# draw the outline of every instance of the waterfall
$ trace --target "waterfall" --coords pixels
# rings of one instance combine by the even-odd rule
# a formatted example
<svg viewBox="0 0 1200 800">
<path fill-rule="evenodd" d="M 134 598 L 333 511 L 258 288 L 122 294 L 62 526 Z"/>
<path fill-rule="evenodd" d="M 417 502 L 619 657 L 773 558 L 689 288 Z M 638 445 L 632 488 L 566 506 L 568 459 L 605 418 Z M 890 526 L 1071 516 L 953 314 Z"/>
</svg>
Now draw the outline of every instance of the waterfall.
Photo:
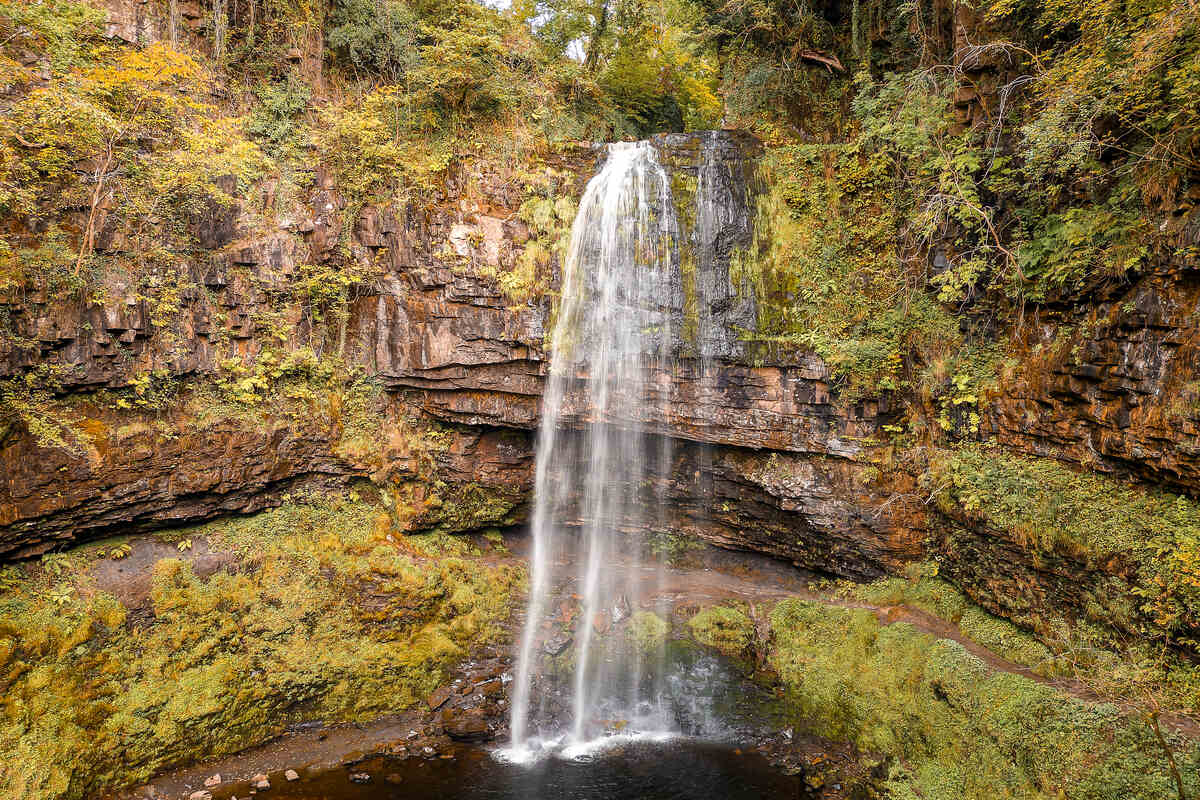
<svg viewBox="0 0 1200 800">
<path fill-rule="evenodd" d="M 657 562 L 644 564 L 645 534 L 669 529 L 667 488 L 671 485 L 672 439 L 666 435 L 679 378 L 675 360 L 684 348 L 685 289 L 681 266 L 684 253 L 694 253 L 695 280 L 691 286 L 698 315 L 695 348 L 694 402 L 702 415 L 717 403 L 714 380 L 716 359 L 733 356 L 739 346 L 731 325 L 746 320 L 746 304 L 735 297 L 729 281 L 729 253 L 749 240 L 749 194 L 743 173 L 730 168 L 730 160 L 741 158 L 740 143 L 727 134 L 716 132 L 661 142 L 681 153 L 691 141 L 700 140 L 699 159 L 673 167 L 693 179 L 695 219 L 681 227 L 670 177 L 651 141 L 608 145 L 602 166 L 583 192 L 563 267 L 561 300 L 549 343 L 550 363 L 537 442 L 529 599 L 512 693 L 511 742 L 503 757 L 521 761 L 551 741 L 575 749 L 589 742 L 611 741 L 615 732 L 661 734 L 679 729 L 679 679 L 663 674 L 663 648 L 630 634 L 647 626 L 662 628 L 671 610 L 658 604 L 665 569 Z M 533 721 L 550 718 L 552 730 L 533 729 Z M 712 487 L 707 474 L 695 489 L 699 496 Z M 546 699 L 551 685 L 564 696 Z M 549 663 L 555 680 L 542 679 Z"/>
<path fill-rule="evenodd" d="M 613 654 L 599 638 L 640 610 L 647 579 L 635 548 L 622 541 L 623 530 L 640 529 L 655 521 L 633 492 L 669 466 L 663 451 L 653 452 L 642 427 L 650 419 L 663 419 L 663 409 L 647 409 L 646 381 L 656 360 L 665 364 L 672 350 L 672 310 L 678 306 L 678 233 L 668 176 L 649 142 L 610 144 L 603 167 L 587 186 L 579 206 L 564 267 L 561 306 L 553 332 L 551 362 L 537 447 L 529 603 L 515 678 L 511 726 L 513 751 L 521 751 L 528 742 L 532 674 L 541 654 L 538 641 L 546 631 L 548 592 L 555 582 L 574 578 L 579 601 L 573 633 L 575 668 L 570 739 L 578 742 L 597 732 L 596 713 L 601 707 L 629 718 L 643 706 L 641 655 Z M 577 513 L 579 532 L 573 536 L 562 529 L 564 517 Z M 612 709 L 613 698 L 626 708 Z"/>
</svg>

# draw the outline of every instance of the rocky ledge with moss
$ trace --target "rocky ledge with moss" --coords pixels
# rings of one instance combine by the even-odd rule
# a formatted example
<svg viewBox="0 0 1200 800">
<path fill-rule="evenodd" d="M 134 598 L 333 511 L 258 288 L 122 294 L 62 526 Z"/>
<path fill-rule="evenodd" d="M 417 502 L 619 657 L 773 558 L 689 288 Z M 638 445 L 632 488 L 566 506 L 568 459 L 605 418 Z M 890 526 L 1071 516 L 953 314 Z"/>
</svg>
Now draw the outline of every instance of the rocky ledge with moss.
<svg viewBox="0 0 1200 800">
<path fill-rule="evenodd" d="M 111 539 L 22 566 L 5 567 L 0 577 L 0 679 L 5 699 L 0 717 L 0 745 L 6 755 L 0 778 L 0 797 L 80 798 L 142 782 L 170 766 L 232 753 L 272 738 L 299 722 L 365 721 L 420 706 L 470 658 L 485 656 L 488 646 L 507 641 L 506 627 L 524 578 L 519 567 L 487 560 L 476 545 L 441 534 L 402 537 L 383 505 L 354 493 L 337 496 L 295 496 L 278 508 L 250 517 L 173 530 L 150 538 Z"/>
</svg>

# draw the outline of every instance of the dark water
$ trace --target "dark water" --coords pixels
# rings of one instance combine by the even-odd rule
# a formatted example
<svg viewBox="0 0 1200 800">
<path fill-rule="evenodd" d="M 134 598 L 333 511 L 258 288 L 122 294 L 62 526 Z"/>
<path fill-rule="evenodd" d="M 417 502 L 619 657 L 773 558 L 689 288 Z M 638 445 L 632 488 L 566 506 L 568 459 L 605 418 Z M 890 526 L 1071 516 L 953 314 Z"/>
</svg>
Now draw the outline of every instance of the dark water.
<svg viewBox="0 0 1200 800">
<path fill-rule="evenodd" d="M 319 774 L 304 775 L 300 781 L 287 784 L 282 775 L 272 774 L 269 797 L 311 800 L 547 800 L 751 800 L 807 798 L 801 778 L 781 774 L 756 753 L 741 754 L 728 747 L 686 742 L 662 744 L 632 745 L 585 762 L 548 758 L 530 767 L 501 764 L 483 749 L 462 750 L 456 759 L 425 759 L 392 760 L 380 758 Z M 362 772 L 370 774 L 370 783 L 361 785 L 350 782 L 349 775 Z"/>
</svg>

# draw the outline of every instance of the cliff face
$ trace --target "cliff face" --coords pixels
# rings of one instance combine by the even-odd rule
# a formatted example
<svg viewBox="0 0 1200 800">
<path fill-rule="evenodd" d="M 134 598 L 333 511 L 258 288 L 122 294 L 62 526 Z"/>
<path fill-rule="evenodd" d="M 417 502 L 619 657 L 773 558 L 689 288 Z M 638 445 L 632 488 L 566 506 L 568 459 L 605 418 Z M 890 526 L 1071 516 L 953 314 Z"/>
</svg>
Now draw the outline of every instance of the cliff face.
<svg viewBox="0 0 1200 800">
<path fill-rule="evenodd" d="M 462 529 L 520 522 L 531 483 L 530 466 L 546 361 L 543 348 L 549 302 L 515 302 L 501 291 L 495 277 L 513 269 L 531 233 L 517 213 L 522 199 L 497 176 L 481 173 L 422 207 L 367 207 L 341 249 L 336 210 L 344 203 L 332 181 L 321 180 L 309 198 L 307 216 L 265 234 L 251 229 L 241 208 L 216 209 L 192 219 L 198 239 L 209 248 L 190 259 L 193 283 L 169 324 L 155 324 L 153 307 L 128 287 L 112 286 L 105 304 L 65 303 L 50 297 L 13 298 L 5 305 L 16 330 L 38 347 L 0 352 L 5 376 L 17 375 L 39 363 L 60 365 L 63 394 L 122 387 L 147 370 L 189 382 L 213 375 L 230 350 L 253 357 L 264 354 L 270 332 L 261 320 L 311 264 L 347 258 L 379 269 L 375 278 L 356 287 L 348 316 L 320 345 L 339 353 L 385 390 L 371 401 L 375 429 L 370 447 L 347 445 L 346 421 L 319 400 L 296 408 L 232 413 L 184 393 L 170 408 L 151 412 L 116 409 L 86 400 L 74 410 L 88 421 L 87 446 L 78 454 L 40 445 L 28 430 L 10 429 L 3 444 L 7 469 L 0 499 L 0 546 L 8 557 L 33 555 L 61 544 L 134 529 L 177 524 L 274 505 L 284 493 L 371 477 L 397 493 L 408 529 Z M 706 303 L 702 324 L 718 355 L 702 377 L 699 359 L 685 357 L 680 369 L 647 382 L 671 398 L 669 418 L 640 420 L 653 432 L 680 442 L 671 495 L 677 498 L 680 527 L 721 545 L 764 550 L 812 568 L 869 577 L 916 554 L 910 535 L 898 531 L 878 494 L 858 490 L 870 439 L 888 408 L 877 400 L 842 409 L 831 394 L 829 370 L 811 355 L 787 364 L 749 364 L 736 359 L 735 321 L 746 314 L 730 299 L 730 254 L 749 237 L 752 200 L 745 178 L 753 174 L 756 144 L 746 137 L 673 135 L 659 140 L 665 163 L 692 185 L 715 152 L 727 181 L 719 202 L 739 204 L 698 223 L 691 238 Z M 597 154 L 582 146 L 560 162 L 575 178 L 574 193 L 590 175 Z M 713 446 L 713 495 L 692 485 L 699 443 Z M 315 335 L 310 310 L 297 301 L 282 307 L 283 323 L 308 339 Z M 387 445 L 391 440 L 427 437 L 429 423 L 438 426 L 436 446 Z M 118 235 L 99 245 L 119 258 Z M 440 511 L 449 498 L 473 508 Z M 590 418 L 576 397 L 575 419 Z"/>
<path fill-rule="evenodd" d="M 176 271 L 152 287 L 131 267 L 133 232 L 114 206 L 99 208 L 95 252 L 116 266 L 87 297 L 11 291 L 1 299 L 0 380 L 52 372 L 57 419 L 74 429 L 74 447 L 57 445 L 29 415 L 0 429 L 0 558 L 22 558 L 113 533 L 174 525 L 273 506 L 286 494 L 368 480 L 383 489 L 401 529 L 461 531 L 524 521 L 561 250 L 574 204 L 600 156 L 594 147 L 578 143 L 540 156 L 535 164 L 463 157 L 427 192 L 363 206 L 319 163 L 297 199 L 273 179 L 247 189 L 232 176 L 217 181 L 234 202 L 201 204 L 183 214 L 189 242 Z M 638 420 L 651 434 L 672 440 L 671 521 L 678 530 L 723 546 L 767 552 L 816 571 L 860 579 L 898 571 L 908 562 L 934 558 L 975 601 L 1017 619 L 1032 605 L 1076 615 L 1103 586 L 1136 587 L 1139 567 L 1125 559 L 1031 552 L 1019 530 L 983 520 L 966 506 L 932 502 L 942 487 L 928 484 L 926 451 L 983 439 L 1014 453 L 1110 475 L 1123 486 L 1165 487 L 1188 496 L 1200 495 L 1200 361 L 1196 358 L 1198 285 L 1185 251 L 1197 243 L 1196 221 L 1171 222 L 1177 255 L 1152 254 L 1130 280 L 1070 304 L 1047 303 L 994 325 L 993 338 L 1017 341 L 1021 352 L 994 387 L 966 407 L 978 411 L 978 425 L 932 424 L 937 410 L 910 387 L 850 395 L 822 357 L 798 347 L 752 350 L 747 344 L 765 310 L 735 258 L 756 246 L 763 147 L 748 133 L 659 135 L 686 246 L 674 295 L 677 369 L 651 376 L 646 385 L 669 400 L 667 416 Z M 1015 63 L 985 48 L 965 56 L 953 107 L 964 130 L 992 118 Z M 169 38 L 171 25 L 153 6 L 108 2 L 108 36 L 139 44 Z M 174 36 L 193 36 L 201 16 L 183 2 Z M 979 22 L 967 15 L 955 22 L 955 41 L 980 37 Z M 270 381 L 280 382 L 283 402 L 255 400 Z M 569 419 L 591 421 L 592 410 L 568 397 Z M 344 279 L 342 305 L 326 303 L 329 283 Z M 320 63 L 320 41 L 293 60 Z M 926 424 L 924 438 L 898 432 L 913 420 Z M 340 364 L 336 378 L 320 372 L 327 359 Z M 948 244 L 928 254 L 936 265 L 950 253 Z"/>
<path fill-rule="evenodd" d="M 1197 448 L 1198 396 L 1200 286 L 1192 270 L 1172 269 L 1169 263 L 1136 281 L 1115 297 L 1085 308 L 1065 319 L 1031 320 L 1028 347 L 1039 354 L 1022 365 L 992 408 L 986 428 L 1008 447 L 1032 454 L 1066 459 L 1104 473 L 1166 486 L 1193 495 L 1200 486 L 1200 452 Z"/>
<path fill-rule="evenodd" d="M 11 325 L 35 348 L 10 346 L 0 354 L 4 376 L 18 376 L 40 364 L 56 364 L 69 412 L 85 421 L 85 446 L 72 451 L 45 445 L 28 429 L 13 425 L 3 436 L 4 481 L 0 488 L 0 555 L 25 558 L 67 543 L 269 508 L 289 493 L 371 479 L 391 497 L 402 529 L 455 531 L 523 523 L 532 484 L 533 446 L 546 363 L 544 346 L 551 305 L 546 298 L 516 299 L 501 288 L 535 233 L 519 211 L 525 199 L 501 173 L 481 167 L 421 206 L 365 207 L 350 231 L 340 229 L 343 200 L 331 179 L 318 179 L 302 216 L 264 233 L 241 207 L 208 209 L 190 220 L 203 249 L 188 260 L 191 280 L 174 315 L 162 321 L 135 287 L 111 284 L 104 303 L 64 302 L 58 297 L 15 296 L 4 303 Z M 715 150 L 732 185 L 720 195 L 735 208 L 686 222 L 703 302 L 691 321 L 698 336 L 677 343 L 679 366 L 646 382 L 670 399 L 668 417 L 639 420 L 652 434 L 673 440 L 670 523 L 676 530 L 727 547 L 768 552 L 811 570 L 862 579 L 900 570 L 905 563 L 934 556 L 972 598 L 997 612 L 1035 624 L 1024 610 L 1031 604 L 1074 615 L 1115 579 L 1128 588 L 1136 571 L 1125 563 L 1032 555 L 1017 533 L 927 502 L 933 487 L 919 485 L 921 464 L 898 463 L 887 430 L 900 411 L 890 395 L 847 402 L 839 397 L 829 367 L 815 354 L 795 353 L 774 362 L 747 357 L 737 332 L 752 315 L 730 281 L 731 254 L 750 242 L 758 145 L 743 136 L 664 136 L 658 144 L 681 189 L 676 203 L 695 202 L 693 182 Z M 1197 489 L 1196 427 L 1195 288 L 1188 274 L 1164 269 L 1074 315 L 1035 316 L 1027 323 L 1029 356 L 981 409 L 980 439 L 990 437 L 1011 451 L 1052 458 L 1191 493 Z M 337 354 L 379 389 L 359 403 L 361 420 L 317 393 L 286 407 L 230 407 L 185 388 L 218 375 L 229 353 L 262 359 L 281 327 L 325 354 Z M 321 327 L 296 287 L 313 265 L 344 263 L 362 271 L 343 320 Z M 127 386 L 147 371 L 180 381 L 184 388 L 164 408 L 122 408 L 86 392 Z M 594 168 L 597 152 L 582 145 L 559 158 L 562 196 L 577 195 Z M 108 231 L 98 246 L 119 259 L 120 232 Z M 568 417 L 591 421 L 591 410 L 568 397 Z M 558 277 L 554 258 L 544 269 L 551 291 Z M 681 300 L 678 327 L 686 330 L 689 304 Z"/>
</svg>

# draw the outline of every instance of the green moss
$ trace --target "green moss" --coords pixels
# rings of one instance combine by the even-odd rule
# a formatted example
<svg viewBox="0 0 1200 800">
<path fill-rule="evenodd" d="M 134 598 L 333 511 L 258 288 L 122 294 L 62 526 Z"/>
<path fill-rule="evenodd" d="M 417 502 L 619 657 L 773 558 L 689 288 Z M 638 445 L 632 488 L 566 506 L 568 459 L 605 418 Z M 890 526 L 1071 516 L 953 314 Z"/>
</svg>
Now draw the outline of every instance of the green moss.
<svg viewBox="0 0 1200 800">
<path fill-rule="evenodd" d="M 853 585 L 848 589 L 851 596 L 873 605 L 902 605 L 918 609 L 958 626 L 962 635 L 1013 663 L 1029 667 L 1049 678 L 1063 671 L 1051 650 L 1044 644 L 1009 621 L 993 615 L 974 605 L 950 583 L 936 577 L 937 569 L 934 564 L 918 564 L 911 567 L 906 578 L 890 577 L 867 585 Z"/>
<path fill-rule="evenodd" d="M 1088 704 L 1017 675 L 994 673 L 957 643 L 937 639 L 906 624 L 882 626 L 872 612 L 789 599 L 778 604 L 770 616 L 773 636 L 770 659 L 785 685 L 794 715 L 814 733 L 851 741 L 862 749 L 899 758 L 890 778 L 894 796 L 952 800 L 975 798 L 1160 798 L 1174 795 L 1164 755 L 1149 727 L 1111 705 Z M 1174 739 L 1175 755 L 1193 793 L 1199 787 L 1195 770 L 1200 757 L 1194 744 Z"/>
<path fill-rule="evenodd" d="M 390 528 L 379 509 L 358 501 L 316 499 L 247 518 L 214 523 L 184 532 L 184 540 L 206 536 L 213 547 L 237 553 L 236 566 L 201 579 L 183 559 L 166 559 L 155 564 L 150 602 L 152 616 L 134 621 L 112 596 L 82 589 L 80 598 L 59 606 L 29 579 L 0 594 L 0 742 L 9 768 L 0 775 L 0 797 L 75 798 L 143 780 L 171 764 L 235 751 L 265 740 L 300 719 L 363 720 L 412 706 L 444 681 L 447 669 L 479 645 L 500 637 L 519 575 L 513 568 L 488 566 L 457 555 L 407 555 L 385 540 Z"/>
<path fill-rule="evenodd" d="M 695 559 L 693 557 L 706 547 L 705 543 L 691 536 L 668 531 L 651 531 L 646 538 L 646 545 L 650 553 L 656 558 L 671 566 L 682 566 Z"/>
<path fill-rule="evenodd" d="M 747 615 L 736 609 L 725 606 L 715 606 L 703 610 L 690 619 L 688 625 L 694 639 L 701 644 L 711 647 L 728 656 L 741 657 L 746 655 L 754 639 L 754 625 Z"/>
<path fill-rule="evenodd" d="M 770 189 L 758 198 L 753 247 L 735 254 L 731 266 L 731 283 L 738 291 L 753 294 L 758 315 L 754 330 L 743 332 L 755 353 L 766 358 L 783 357 L 799 348 L 815 352 L 825 360 L 848 399 L 909 386 L 905 362 L 936 360 L 963 345 L 957 322 L 925 292 L 909 290 L 905 261 L 898 249 L 911 186 L 893 187 L 888 154 L 873 147 L 865 157 L 858 142 L 846 144 L 799 144 L 768 148 L 763 160 L 763 181 Z M 926 120 L 938 120 L 937 110 L 929 110 Z"/>
<path fill-rule="evenodd" d="M 638 611 L 632 617 L 626 630 L 626 635 L 643 652 L 655 651 L 662 647 L 666 639 L 669 629 L 667 623 L 655 613 L 647 611 Z"/>
<path fill-rule="evenodd" d="M 519 491 L 474 483 L 460 484 L 448 484 L 441 480 L 431 479 L 406 482 L 388 491 L 386 500 L 398 529 L 408 532 L 437 533 L 458 533 L 477 530 L 489 527 L 513 525 L 520 521 L 524 499 Z"/>
<path fill-rule="evenodd" d="M 949 622 L 956 623 L 961 619 L 967 608 L 968 600 L 952 586 L 944 581 L 931 577 L 919 576 L 915 578 L 886 578 L 874 583 L 855 587 L 853 593 L 866 602 L 876 605 L 905 605 L 922 610 Z"/>
<path fill-rule="evenodd" d="M 1182 496 L 1136 488 L 1094 473 L 1077 472 L 1051 459 L 1024 458 L 978 446 L 942 452 L 933 460 L 926 478 L 942 512 L 1003 530 L 1035 552 L 1060 554 L 1082 560 L 1091 567 L 1127 563 L 1137 572 L 1131 594 L 1140 599 L 1138 611 L 1148 632 L 1168 633 L 1190 644 L 1200 628 L 1200 504 Z"/>
<path fill-rule="evenodd" d="M 686 346 L 698 348 L 700 329 L 700 311 L 695 248 L 692 244 L 695 225 L 696 199 L 698 188 L 698 179 L 677 166 L 671 170 L 671 190 L 680 241 L 679 254 L 679 266 L 683 296 L 683 313 L 681 337 Z"/>
</svg>

